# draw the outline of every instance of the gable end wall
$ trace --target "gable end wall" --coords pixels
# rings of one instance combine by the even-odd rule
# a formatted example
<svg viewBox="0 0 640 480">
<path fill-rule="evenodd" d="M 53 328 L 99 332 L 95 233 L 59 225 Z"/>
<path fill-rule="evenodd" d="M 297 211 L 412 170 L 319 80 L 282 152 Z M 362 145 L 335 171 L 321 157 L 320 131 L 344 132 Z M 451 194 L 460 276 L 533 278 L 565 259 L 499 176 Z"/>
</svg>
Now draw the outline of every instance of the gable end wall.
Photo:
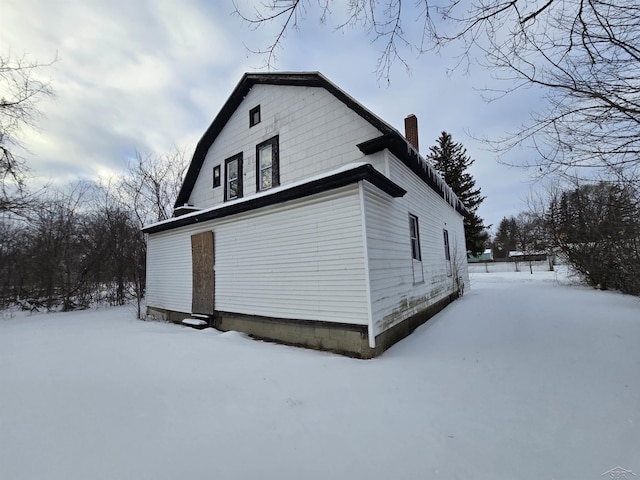
<svg viewBox="0 0 640 480">
<path fill-rule="evenodd" d="M 209 208 L 224 202 L 224 160 L 238 153 L 243 152 L 243 188 L 245 197 L 256 193 L 256 145 L 274 136 L 279 135 L 280 175 L 280 186 L 329 171 L 352 162 L 363 161 L 364 156 L 355 144 L 378 137 L 381 132 L 324 88 L 280 85 L 254 85 L 232 115 L 208 151 L 199 175 L 189 198 L 189 203 L 199 208 Z M 249 111 L 258 104 L 261 108 L 261 123 L 249 128 Z M 221 165 L 222 186 L 212 188 L 212 172 L 215 165 Z M 383 156 L 372 156 L 366 159 L 384 173 Z"/>
</svg>

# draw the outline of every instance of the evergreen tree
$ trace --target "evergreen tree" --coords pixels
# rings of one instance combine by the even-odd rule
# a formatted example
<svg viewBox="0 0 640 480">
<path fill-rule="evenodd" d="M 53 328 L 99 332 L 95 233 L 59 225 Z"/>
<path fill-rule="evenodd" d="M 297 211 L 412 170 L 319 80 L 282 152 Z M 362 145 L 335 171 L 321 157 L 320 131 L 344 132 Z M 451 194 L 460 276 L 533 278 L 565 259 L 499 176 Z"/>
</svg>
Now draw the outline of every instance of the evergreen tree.
<svg viewBox="0 0 640 480">
<path fill-rule="evenodd" d="M 453 142 L 451 134 L 443 131 L 437 141 L 436 145 L 430 147 L 430 153 L 428 157 L 436 169 L 469 211 L 471 215 L 465 216 L 464 225 L 467 251 L 476 256 L 483 252 L 489 237 L 483 219 L 478 216 L 476 212 L 485 197 L 481 195 L 481 189 L 475 186 L 475 181 L 472 176 L 467 170 L 474 162 L 468 155 L 462 144 Z"/>
<path fill-rule="evenodd" d="M 508 218 L 504 217 L 499 224 L 499 225 L 493 241 L 495 258 L 506 258 L 509 251 L 517 250 L 518 227 L 517 222 L 515 217 L 512 216 Z"/>
</svg>

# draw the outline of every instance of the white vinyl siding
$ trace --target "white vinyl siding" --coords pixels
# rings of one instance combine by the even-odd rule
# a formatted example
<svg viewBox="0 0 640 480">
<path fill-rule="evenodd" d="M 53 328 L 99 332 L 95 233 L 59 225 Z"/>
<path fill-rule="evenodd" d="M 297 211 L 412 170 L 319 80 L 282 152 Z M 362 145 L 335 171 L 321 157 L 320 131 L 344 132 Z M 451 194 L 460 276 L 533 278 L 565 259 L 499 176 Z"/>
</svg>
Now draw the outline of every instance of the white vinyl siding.
<svg viewBox="0 0 640 480">
<path fill-rule="evenodd" d="M 160 234 L 151 234 L 149 240 L 149 264 L 152 270 L 153 283 L 149 286 L 148 305 L 178 311 L 190 311 L 191 293 L 191 272 L 190 235 L 198 231 L 213 230 L 215 255 L 215 310 L 268 317 L 337 322 L 366 325 L 368 318 L 362 226 L 357 184 L 329 193 L 316 195 L 307 199 L 295 201 L 193 226 L 180 228 Z"/>
<path fill-rule="evenodd" d="M 450 277 L 452 274 L 451 251 L 450 249 L 448 229 L 443 229 L 443 240 L 444 248 L 445 264 L 447 268 L 447 273 Z"/>
<path fill-rule="evenodd" d="M 391 198 L 371 185 L 365 184 L 366 216 L 367 235 L 374 331 L 376 335 L 450 294 L 456 290 L 453 277 L 447 275 L 447 269 L 443 257 L 443 228 L 448 228 L 452 259 L 464 281 L 468 286 L 468 279 L 462 217 L 435 192 L 391 154 L 387 152 L 390 178 L 408 191 L 403 198 Z M 424 282 L 414 282 L 413 262 L 406 215 L 410 213 L 419 218 L 419 237 L 422 263 Z"/>
<path fill-rule="evenodd" d="M 191 234 L 207 230 L 199 226 L 187 227 L 178 231 L 167 231 L 149 235 L 147 245 L 146 300 L 146 305 L 179 312 L 190 313 L 192 301 Z"/>
<path fill-rule="evenodd" d="M 363 160 L 364 156 L 356 145 L 379 136 L 381 132 L 322 87 L 312 87 L 273 85 L 254 85 L 228 121 L 210 148 L 200 171 L 212 172 L 213 166 L 239 152 L 243 152 L 243 190 L 245 198 L 258 190 L 256 180 L 256 146 L 275 136 L 279 135 L 279 184 L 286 185 L 325 172 L 333 170 L 349 163 Z M 210 180 L 201 175 L 196 181 L 188 202 L 199 208 L 210 208 L 224 201 L 222 189 L 212 189 Z M 250 109 L 260 104 L 261 122 L 250 128 L 247 119 Z M 372 155 L 367 160 L 384 173 L 383 156 Z"/>
</svg>

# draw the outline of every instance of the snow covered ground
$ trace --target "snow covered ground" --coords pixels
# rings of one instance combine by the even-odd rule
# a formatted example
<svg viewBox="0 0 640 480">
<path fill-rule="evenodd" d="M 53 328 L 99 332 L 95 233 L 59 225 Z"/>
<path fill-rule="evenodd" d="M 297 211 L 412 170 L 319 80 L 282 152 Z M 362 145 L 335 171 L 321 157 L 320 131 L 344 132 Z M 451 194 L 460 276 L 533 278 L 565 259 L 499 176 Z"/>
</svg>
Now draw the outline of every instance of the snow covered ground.
<svg viewBox="0 0 640 480">
<path fill-rule="evenodd" d="M 464 479 L 598 479 L 616 466 L 640 474 L 640 299 L 576 286 L 568 286 L 552 272 L 472 274 L 472 288 L 461 298 L 379 358 L 367 361 L 255 341 L 233 332 L 226 333 L 134 320 L 133 309 L 123 308 L 0 319 L 0 480 L 149 479 Z"/>
</svg>

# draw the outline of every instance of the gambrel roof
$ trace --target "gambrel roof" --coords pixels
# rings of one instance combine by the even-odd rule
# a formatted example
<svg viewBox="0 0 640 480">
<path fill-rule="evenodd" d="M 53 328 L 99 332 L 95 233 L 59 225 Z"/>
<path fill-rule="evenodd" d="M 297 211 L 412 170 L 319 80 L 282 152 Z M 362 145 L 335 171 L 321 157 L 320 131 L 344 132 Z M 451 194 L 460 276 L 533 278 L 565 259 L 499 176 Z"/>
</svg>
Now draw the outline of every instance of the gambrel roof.
<svg viewBox="0 0 640 480">
<path fill-rule="evenodd" d="M 366 155 L 387 148 L 409 168 L 461 214 L 465 215 L 469 213 L 462 203 L 431 166 L 397 130 L 362 105 L 318 72 L 283 72 L 281 73 L 245 73 L 219 112 L 198 143 L 184 181 L 175 203 L 175 209 L 185 205 L 188 201 L 209 149 L 240 104 L 254 85 L 280 85 L 324 88 L 353 111 L 381 132 L 381 136 L 356 146 Z"/>
</svg>

